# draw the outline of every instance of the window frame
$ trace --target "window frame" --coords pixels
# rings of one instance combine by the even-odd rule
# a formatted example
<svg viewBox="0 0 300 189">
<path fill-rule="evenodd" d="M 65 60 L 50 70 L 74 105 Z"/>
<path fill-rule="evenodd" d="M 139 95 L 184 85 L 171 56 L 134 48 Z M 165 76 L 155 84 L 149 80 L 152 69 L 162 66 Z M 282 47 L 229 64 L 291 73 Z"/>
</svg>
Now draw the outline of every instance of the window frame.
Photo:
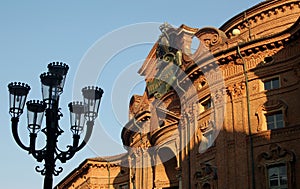
<svg viewBox="0 0 300 189">
<path fill-rule="evenodd" d="M 275 164 L 271 164 L 266 166 L 266 171 L 267 185 L 269 189 L 288 189 L 289 182 L 288 173 L 288 167 L 286 163 L 277 163 Z M 278 168 L 277 171 L 277 173 L 279 173 L 277 180 L 277 182 L 280 184 L 276 186 L 271 186 L 271 179 L 269 174 L 269 170 L 273 168 Z M 285 185 L 281 185 L 280 175 L 280 171 L 279 169 L 280 167 L 284 167 L 285 169 L 285 175 L 284 175 L 286 180 L 286 184 Z"/>
<path fill-rule="evenodd" d="M 267 112 L 264 114 L 265 118 L 266 129 L 269 130 L 273 130 L 283 128 L 285 127 L 285 119 L 284 114 L 282 109 L 277 110 L 268 112 Z M 270 116 L 274 116 L 273 119 L 274 128 L 269 128 L 268 120 L 268 116 L 269 118 Z M 281 122 L 282 126 L 281 127 L 277 126 L 279 125 L 279 120 L 278 122 L 277 118 L 278 120 L 277 115 L 281 115 Z"/>
<path fill-rule="evenodd" d="M 212 109 L 213 105 L 213 101 L 211 97 L 211 95 L 209 95 L 205 97 L 200 100 L 199 101 L 198 105 L 199 111 L 199 113 L 202 113 L 207 111 L 211 109 Z M 207 106 L 208 105 L 210 106 Z"/>
<path fill-rule="evenodd" d="M 215 127 L 214 123 L 210 123 L 210 125 L 205 129 L 201 130 L 201 138 L 198 152 L 201 153 L 205 152 L 208 149 L 214 146 L 215 146 L 215 139 L 216 141 L 215 132 Z M 211 137 L 206 137 L 209 135 Z"/>
<path fill-rule="evenodd" d="M 204 132 L 203 133 L 203 137 L 205 137 L 206 141 L 207 148 L 211 148 L 209 147 L 213 146 L 214 142 L 214 130 L 215 129 L 211 128 L 210 129 Z"/>
<path fill-rule="evenodd" d="M 288 106 L 282 99 L 278 100 L 268 101 L 261 105 L 259 105 L 255 113 L 255 114 L 257 117 L 257 132 L 269 130 L 267 124 L 266 115 L 272 114 L 272 113 L 281 111 L 283 116 L 283 128 L 287 127 L 289 123 L 288 121 L 288 117 L 287 110 Z"/>
<path fill-rule="evenodd" d="M 277 89 L 281 88 L 281 80 L 279 75 L 275 76 L 274 76 L 267 78 L 263 79 L 262 82 L 263 91 L 268 91 Z M 275 88 L 273 85 L 273 82 L 276 78 L 276 81 L 278 78 L 278 87 Z M 271 84 L 270 88 L 267 89 L 266 87 L 266 83 L 268 82 L 272 82 L 269 84 Z"/>
<path fill-rule="evenodd" d="M 287 166 L 286 167 L 287 184 L 287 188 L 294 188 L 296 182 L 295 177 L 296 179 L 295 164 L 296 158 L 296 154 L 292 151 L 288 149 L 282 147 L 275 143 L 269 145 L 269 149 L 265 151 L 264 150 L 259 154 L 258 154 L 256 162 L 257 162 L 257 180 L 260 187 L 258 188 L 265 188 L 272 189 L 274 188 L 270 188 L 268 169 L 272 167 L 283 165 Z"/>
</svg>

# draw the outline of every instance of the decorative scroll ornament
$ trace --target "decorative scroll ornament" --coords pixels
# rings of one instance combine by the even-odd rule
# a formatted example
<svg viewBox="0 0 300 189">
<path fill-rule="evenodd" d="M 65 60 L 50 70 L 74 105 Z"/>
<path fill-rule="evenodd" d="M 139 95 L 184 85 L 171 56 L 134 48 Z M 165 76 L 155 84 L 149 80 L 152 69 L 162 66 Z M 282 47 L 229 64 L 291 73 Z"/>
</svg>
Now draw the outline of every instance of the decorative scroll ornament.
<svg viewBox="0 0 300 189">
<path fill-rule="evenodd" d="M 203 188 L 207 188 L 205 187 L 211 188 L 209 187 L 215 188 L 217 184 L 218 176 L 217 171 L 217 167 L 212 165 L 209 163 L 202 163 L 200 164 L 200 168 L 194 175 L 194 179 L 195 179 L 197 184 L 196 185 L 198 189 L 198 187 Z"/>
<path fill-rule="evenodd" d="M 271 161 L 278 160 L 276 161 L 282 160 L 284 162 L 293 162 L 295 159 L 295 154 L 292 152 L 285 149 L 283 149 L 277 144 L 272 144 L 271 146 L 270 144 L 269 150 L 268 152 L 264 152 L 259 155 L 258 157 L 258 161 L 262 163 L 262 162 L 265 163 L 267 161 Z"/>
<path fill-rule="evenodd" d="M 286 167 L 288 177 L 287 184 L 289 186 L 295 186 L 295 167 L 296 156 L 294 152 L 283 148 L 277 144 L 275 143 L 276 144 L 272 144 L 269 146 L 269 150 L 258 155 L 257 160 L 258 164 L 257 165 L 259 172 L 257 172 L 259 175 L 258 183 L 260 184 L 260 188 L 269 188 L 267 183 L 265 182 L 266 180 L 265 178 L 268 173 L 268 167 L 273 166 L 280 165 L 285 165 Z M 293 188 L 295 187 L 290 187 Z"/>
<path fill-rule="evenodd" d="M 201 29 L 195 34 L 203 43 L 207 48 L 211 48 L 213 46 L 224 43 L 227 39 L 227 38 L 224 32 L 216 28 L 210 27 L 206 27 Z"/>
</svg>

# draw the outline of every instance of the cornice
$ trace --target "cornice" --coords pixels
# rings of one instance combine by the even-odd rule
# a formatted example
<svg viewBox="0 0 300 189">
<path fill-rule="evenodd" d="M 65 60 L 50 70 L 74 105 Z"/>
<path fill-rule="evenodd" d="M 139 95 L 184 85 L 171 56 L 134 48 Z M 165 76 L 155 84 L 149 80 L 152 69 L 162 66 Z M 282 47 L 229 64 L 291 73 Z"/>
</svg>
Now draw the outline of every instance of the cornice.
<svg viewBox="0 0 300 189">
<path fill-rule="evenodd" d="M 170 136 L 171 137 L 176 137 L 175 131 L 178 131 L 178 125 L 179 124 L 175 123 L 174 124 L 162 127 L 154 131 L 151 136 L 151 144 L 153 145 L 157 145 L 161 143 L 164 141 L 171 140 Z"/>
<path fill-rule="evenodd" d="M 294 137 L 299 138 L 300 129 L 300 125 L 296 125 L 298 126 L 289 126 L 287 127 L 274 130 L 270 130 L 258 132 L 257 134 L 253 134 L 252 136 L 254 144 L 254 147 L 258 147 L 261 146 L 268 144 L 271 142 L 276 142 L 283 141 L 294 140 L 290 137 Z M 249 141 L 249 136 L 248 139 Z"/>
<path fill-rule="evenodd" d="M 147 120 L 151 117 L 151 113 L 148 111 L 144 111 L 137 115 L 133 118 L 129 120 L 123 128 L 121 134 L 122 141 L 124 146 L 130 146 L 130 140 L 133 135 L 141 129 L 135 125 L 142 121 L 146 121 Z M 136 123 L 136 124 L 134 123 L 135 121 Z"/>
<path fill-rule="evenodd" d="M 127 153 L 123 153 L 118 155 L 112 156 L 103 157 L 89 158 L 85 160 L 75 169 L 64 178 L 55 188 L 65 188 L 67 187 L 80 177 L 81 177 L 88 172 L 88 170 L 94 167 L 99 168 L 103 168 L 107 169 L 108 165 L 110 167 L 120 167 L 122 164 L 123 163 L 127 161 L 127 157 L 128 155 Z"/>
<path fill-rule="evenodd" d="M 300 17 L 291 27 L 281 32 L 268 36 L 262 38 L 256 39 L 246 42 L 239 43 L 240 50 L 246 62 L 250 61 L 251 55 L 268 50 L 279 49 L 282 47 L 299 38 L 300 34 Z M 202 60 L 197 60 L 201 63 L 191 65 L 187 68 L 185 72 L 186 76 L 180 82 L 184 83 L 188 80 L 193 80 L 193 78 L 198 78 L 203 72 L 202 70 L 213 68 L 215 64 L 220 65 L 225 65 L 231 63 L 235 64 L 243 61 L 241 59 L 237 53 L 237 47 L 238 43 L 236 42 L 232 47 L 216 52 L 210 57 L 206 59 Z M 252 65 L 253 68 L 257 65 Z M 272 53 L 272 51 L 269 52 Z"/>
<path fill-rule="evenodd" d="M 154 69 L 149 69 L 149 66 L 150 68 L 155 60 L 156 62 L 156 51 L 158 44 L 157 42 L 156 42 L 150 51 L 144 62 L 142 66 L 138 71 L 138 72 L 141 76 L 145 76 L 149 75 L 149 73 Z"/>
<path fill-rule="evenodd" d="M 64 188 L 71 184 L 72 182 L 72 181 L 79 177 L 83 173 L 87 170 L 88 170 L 89 166 L 88 164 L 88 160 L 87 159 L 83 161 L 79 166 L 66 176 L 63 180 L 59 182 L 55 188 Z"/>
<path fill-rule="evenodd" d="M 268 0 L 270 1 L 265 1 L 258 4 L 246 10 L 235 16 L 229 20 L 220 27 L 221 30 L 224 31 L 229 38 L 232 36 L 231 31 L 235 28 L 242 30 L 247 28 L 248 22 L 253 26 L 259 21 L 257 20 L 262 20 L 269 16 L 278 14 L 280 10 L 285 12 L 285 9 L 298 3 L 299 6 L 299 0 Z M 247 19 L 244 19 L 246 15 Z"/>
</svg>

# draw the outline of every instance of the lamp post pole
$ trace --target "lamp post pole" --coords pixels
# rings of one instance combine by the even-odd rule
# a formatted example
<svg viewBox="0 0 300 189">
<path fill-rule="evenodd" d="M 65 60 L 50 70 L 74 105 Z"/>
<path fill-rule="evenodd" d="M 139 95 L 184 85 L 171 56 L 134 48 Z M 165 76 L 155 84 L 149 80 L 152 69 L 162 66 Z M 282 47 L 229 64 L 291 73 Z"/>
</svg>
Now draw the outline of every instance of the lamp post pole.
<svg viewBox="0 0 300 189">
<path fill-rule="evenodd" d="M 71 126 L 70 129 L 73 134 L 73 144 L 68 146 L 66 151 L 60 150 L 57 145 L 58 137 L 64 132 L 59 125 L 59 121 L 62 116 L 59 106 L 59 98 L 63 91 L 64 82 L 69 68 L 66 64 L 58 62 L 48 64 L 48 72 L 41 74 L 40 77 L 42 85 L 43 101 L 31 100 L 26 103 L 26 99 L 30 89 L 29 85 L 19 82 L 13 82 L 8 85 L 10 97 L 9 99 L 10 105 L 9 112 L 11 116 L 11 125 L 13 136 L 17 144 L 23 149 L 27 151 L 39 162 L 44 161 L 44 167 L 40 168 L 38 165 L 35 170 L 44 176 L 44 189 L 52 189 L 53 181 L 53 175 L 56 176 L 60 174 L 63 170 L 62 166 L 56 169 L 56 161 L 59 160 L 63 163 L 70 159 L 80 150 L 86 145 L 91 135 L 93 128 L 95 119 L 97 118 L 101 99 L 103 92 L 102 88 L 94 87 L 86 87 L 82 89 L 83 98 L 83 102 L 73 102 L 69 103 L 70 119 Z M 23 144 L 18 134 L 18 128 L 19 118 L 23 112 L 25 104 L 27 105 L 27 110 L 28 126 L 30 141 L 28 146 Z M 41 149 L 36 149 L 36 139 L 40 130 L 46 137 L 45 147 Z M 80 142 L 80 136 L 86 129 L 84 139 Z M 44 128 L 42 126 L 42 120 L 45 114 L 46 119 Z"/>
</svg>

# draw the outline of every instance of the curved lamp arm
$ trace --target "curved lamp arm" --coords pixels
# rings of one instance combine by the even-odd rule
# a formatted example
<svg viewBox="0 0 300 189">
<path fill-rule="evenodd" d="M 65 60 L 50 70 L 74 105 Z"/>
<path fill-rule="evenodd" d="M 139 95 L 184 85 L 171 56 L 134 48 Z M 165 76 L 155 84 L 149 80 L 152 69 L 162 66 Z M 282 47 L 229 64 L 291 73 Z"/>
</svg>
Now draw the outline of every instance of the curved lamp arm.
<svg viewBox="0 0 300 189">
<path fill-rule="evenodd" d="M 21 141 L 19 136 L 18 133 L 18 126 L 19 118 L 17 117 L 12 117 L 11 120 L 11 125 L 13 136 L 17 144 L 23 149 L 27 151 L 30 151 L 30 147 L 25 146 Z"/>
<path fill-rule="evenodd" d="M 79 151 L 80 150 L 86 145 L 90 138 L 93 130 L 94 122 L 95 121 L 87 121 L 87 130 L 85 136 L 83 140 L 79 146 L 79 147 L 76 148 L 76 151 Z"/>
<path fill-rule="evenodd" d="M 44 158 L 45 160 L 45 150 L 41 149 L 42 150 L 36 150 L 36 144 L 35 146 L 36 142 L 37 134 L 35 133 L 30 133 L 30 141 L 29 154 L 33 154 L 32 155 L 38 162 L 42 162 L 43 160 Z"/>
<path fill-rule="evenodd" d="M 58 159 L 63 163 L 65 163 L 65 162 L 73 157 L 77 151 L 79 151 L 86 145 L 90 138 L 93 130 L 94 122 L 95 121 L 87 121 L 87 130 L 84 138 L 80 145 L 78 145 L 79 143 L 80 136 L 78 135 L 73 135 L 73 145 L 68 146 L 69 148 L 69 150 L 67 151 L 61 151 L 61 153 L 55 158 Z"/>
</svg>

